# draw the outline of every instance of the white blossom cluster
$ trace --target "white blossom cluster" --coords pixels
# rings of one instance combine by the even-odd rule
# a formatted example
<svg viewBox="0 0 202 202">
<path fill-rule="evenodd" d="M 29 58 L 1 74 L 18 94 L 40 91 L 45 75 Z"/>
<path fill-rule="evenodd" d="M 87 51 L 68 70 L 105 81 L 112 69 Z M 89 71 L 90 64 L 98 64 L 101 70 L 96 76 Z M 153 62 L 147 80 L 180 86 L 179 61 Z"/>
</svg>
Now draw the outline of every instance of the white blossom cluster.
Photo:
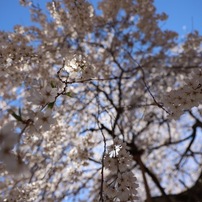
<svg viewBox="0 0 202 202">
<path fill-rule="evenodd" d="M 69 11 L 70 18 L 73 24 L 74 24 L 74 28 L 80 32 L 81 34 L 81 30 L 83 32 L 87 32 L 91 30 L 92 28 L 92 19 L 94 15 L 94 9 L 90 3 L 86 0 L 79 0 L 71 1 L 65 0 L 65 4 Z"/>
<path fill-rule="evenodd" d="M 34 104 L 36 105 L 45 106 L 46 104 L 54 102 L 57 95 L 57 89 L 55 88 L 50 87 L 52 86 L 44 86 L 43 88 L 39 90 L 35 89 L 32 89 L 30 93 L 30 97 L 27 99 L 29 100 Z"/>
<path fill-rule="evenodd" d="M 64 69 L 68 72 L 70 81 L 71 80 L 76 79 L 87 79 L 94 78 L 96 74 L 96 70 L 94 66 L 88 62 L 86 58 L 84 56 L 80 55 L 74 55 L 71 57 L 69 56 L 66 61 L 65 64 Z"/>
<path fill-rule="evenodd" d="M 93 141 L 92 135 L 86 135 L 85 137 L 79 138 L 78 137 L 78 142 L 72 142 L 73 146 L 74 145 L 72 149 L 70 151 L 68 155 L 71 160 L 72 161 L 77 162 L 75 161 L 80 161 L 80 163 L 85 163 L 85 162 L 93 153 L 94 152 L 89 152 L 87 148 L 94 148 L 92 147 L 96 144 Z M 79 140 L 80 138 L 80 142 Z"/>
<path fill-rule="evenodd" d="M 106 201 L 122 201 L 120 202 L 134 201 L 138 199 L 137 194 L 137 187 L 138 189 L 137 179 L 133 173 L 130 169 L 131 168 L 132 156 L 127 152 L 126 148 L 126 144 L 117 138 L 114 139 L 114 144 L 108 147 L 108 154 L 105 156 L 104 161 L 104 166 L 109 170 L 109 174 L 107 177 L 108 180 L 105 180 L 104 185 L 105 202 Z"/>
<path fill-rule="evenodd" d="M 192 73 L 190 79 L 186 79 L 185 81 L 185 85 L 182 87 L 176 90 L 172 90 L 169 92 L 163 95 L 162 103 L 163 103 L 170 113 L 170 118 L 177 119 L 187 110 L 189 110 L 193 107 L 198 107 L 199 104 L 201 104 L 202 96 L 202 70 L 200 69 L 194 69 Z"/>
<path fill-rule="evenodd" d="M 19 202 L 23 202 L 28 201 L 26 202 L 31 202 L 35 199 L 34 198 L 30 198 L 28 193 L 25 191 L 27 190 L 16 188 L 12 190 L 11 190 L 8 197 L 7 197 L 2 201 L 5 202 L 11 202 L 15 201 Z M 30 189 L 29 191 L 31 191 Z"/>
</svg>

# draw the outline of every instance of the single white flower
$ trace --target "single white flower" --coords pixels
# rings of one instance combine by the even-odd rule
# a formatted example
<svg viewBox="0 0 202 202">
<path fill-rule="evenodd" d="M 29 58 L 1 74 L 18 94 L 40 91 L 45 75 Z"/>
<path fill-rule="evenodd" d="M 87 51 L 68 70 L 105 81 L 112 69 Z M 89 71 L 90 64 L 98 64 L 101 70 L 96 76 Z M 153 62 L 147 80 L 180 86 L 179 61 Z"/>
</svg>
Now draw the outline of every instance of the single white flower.
<svg viewBox="0 0 202 202">
<path fill-rule="evenodd" d="M 55 88 L 49 87 L 51 86 L 48 86 L 44 87 L 41 91 L 41 93 L 44 97 L 47 103 L 50 103 L 55 101 L 55 97 L 57 96 L 57 89 Z"/>
<path fill-rule="evenodd" d="M 118 188 L 118 193 L 117 197 L 122 201 L 127 201 L 130 195 L 130 193 L 129 189 L 125 186 L 121 184 Z"/>
<path fill-rule="evenodd" d="M 46 112 L 38 112 L 37 115 L 37 119 L 35 123 L 35 125 L 36 127 L 45 131 L 49 130 L 50 126 L 50 125 L 55 123 L 55 119 L 52 116 L 52 111 L 48 109 Z"/>
<path fill-rule="evenodd" d="M 38 91 L 34 89 L 35 90 L 32 90 L 30 94 L 31 94 L 28 98 L 27 100 L 36 105 L 44 106 L 48 103 L 46 97 Z"/>
</svg>

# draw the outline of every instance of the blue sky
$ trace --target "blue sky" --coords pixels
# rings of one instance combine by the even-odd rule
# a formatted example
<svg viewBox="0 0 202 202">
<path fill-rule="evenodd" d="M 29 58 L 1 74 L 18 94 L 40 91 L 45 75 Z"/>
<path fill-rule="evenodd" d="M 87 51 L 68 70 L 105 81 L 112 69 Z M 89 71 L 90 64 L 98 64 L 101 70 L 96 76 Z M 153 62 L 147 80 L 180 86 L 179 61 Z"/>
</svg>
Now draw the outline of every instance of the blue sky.
<svg viewBox="0 0 202 202">
<path fill-rule="evenodd" d="M 157 8 L 157 11 L 166 13 L 170 16 L 169 17 L 163 28 L 170 29 L 174 30 L 181 34 L 185 34 L 194 30 L 199 30 L 201 34 L 202 32 L 202 0 L 155 0 L 155 4 Z"/>
<path fill-rule="evenodd" d="M 167 13 L 170 16 L 166 23 L 162 25 L 164 29 L 170 29 L 176 31 L 182 35 L 183 35 L 196 29 L 202 33 L 202 0 L 154 0 L 158 11 Z M 30 23 L 29 10 L 19 5 L 18 0 L 0 0 L 1 5 L 0 8 L 0 30 L 11 31 L 14 24 L 19 24 L 27 25 Z M 48 0 L 34 0 L 34 2 L 39 2 L 44 4 Z M 92 2 L 94 0 L 89 0 Z"/>
</svg>

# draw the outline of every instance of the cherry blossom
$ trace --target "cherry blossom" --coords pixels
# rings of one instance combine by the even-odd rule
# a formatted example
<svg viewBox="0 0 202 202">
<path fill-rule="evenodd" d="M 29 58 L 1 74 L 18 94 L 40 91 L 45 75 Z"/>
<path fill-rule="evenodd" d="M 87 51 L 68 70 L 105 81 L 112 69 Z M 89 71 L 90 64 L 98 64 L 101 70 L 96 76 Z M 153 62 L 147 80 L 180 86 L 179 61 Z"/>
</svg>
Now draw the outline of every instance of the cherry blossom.
<svg viewBox="0 0 202 202">
<path fill-rule="evenodd" d="M 153 0 L 103 0 L 99 1 L 77 0 L 55 0 L 46 2 L 46 8 L 29 0 L 19 0 L 20 4 L 30 11 L 32 23 L 28 26 L 16 25 L 11 32 L 0 31 L 0 137 L 0 169 L 1 173 L 0 190 L 0 201 L 19 201 L 26 202 L 52 201 L 56 202 L 63 201 L 115 201 L 119 202 L 138 201 L 177 201 L 182 196 L 191 200 L 200 201 L 201 179 L 201 141 L 202 116 L 201 101 L 202 90 L 201 45 L 202 37 L 198 31 L 193 30 L 182 38 L 175 31 L 165 30 L 163 25 L 168 18 L 167 14 L 158 12 Z"/>
</svg>

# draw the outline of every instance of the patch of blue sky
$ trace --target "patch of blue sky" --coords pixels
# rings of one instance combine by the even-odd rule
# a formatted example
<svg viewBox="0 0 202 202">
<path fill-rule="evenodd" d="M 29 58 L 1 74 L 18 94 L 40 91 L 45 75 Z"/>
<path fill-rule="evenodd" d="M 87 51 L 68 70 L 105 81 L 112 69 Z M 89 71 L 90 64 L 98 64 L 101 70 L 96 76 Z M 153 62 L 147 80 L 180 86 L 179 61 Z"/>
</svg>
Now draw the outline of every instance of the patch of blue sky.
<svg viewBox="0 0 202 202">
<path fill-rule="evenodd" d="M 193 31 L 194 30 L 199 30 L 200 33 L 202 33 L 202 1 L 200 0 L 171 0 L 154 0 L 155 5 L 157 9 L 157 12 L 164 12 L 168 14 L 168 18 L 166 22 L 162 24 L 162 28 L 165 29 L 170 29 L 175 31 L 179 33 L 182 37 L 188 33 Z"/>
<path fill-rule="evenodd" d="M 0 30 L 3 31 L 13 31 L 13 29 L 14 25 L 18 25 L 29 26 L 35 23 L 31 22 L 30 13 L 28 8 L 20 5 L 19 2 L 19 0 L 7 0 L 5 1 L 1 1 L 0 12 Z M 48 0 L 42 0 L 44 1 L 37 0 L 32 1 L 37 5 L 37 4 L 40 5 L 40 8 L 45 9 L 46 2 L 48 2 Z"/>
</svg>

